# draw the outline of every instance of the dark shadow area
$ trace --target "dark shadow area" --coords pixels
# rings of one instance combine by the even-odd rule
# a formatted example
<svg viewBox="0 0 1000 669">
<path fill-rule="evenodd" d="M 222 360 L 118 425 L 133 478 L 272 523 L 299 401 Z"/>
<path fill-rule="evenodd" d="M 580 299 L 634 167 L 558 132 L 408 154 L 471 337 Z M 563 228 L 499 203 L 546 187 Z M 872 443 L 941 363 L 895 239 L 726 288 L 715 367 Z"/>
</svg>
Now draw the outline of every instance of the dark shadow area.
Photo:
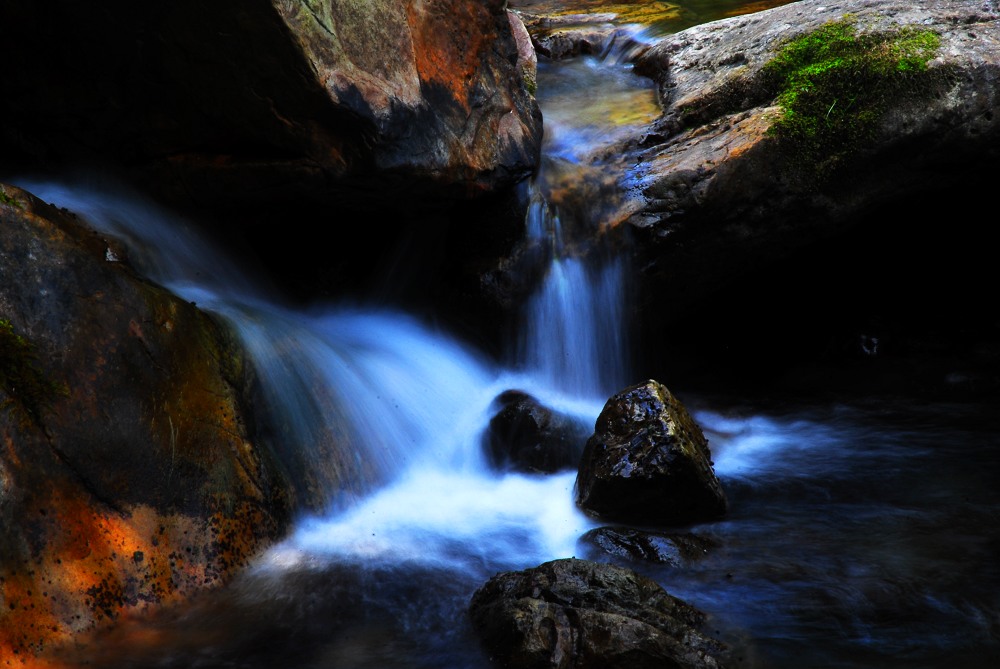
<svg viewBox="0 0 1000 669">
<path fill-rule="evenodd" d="M 642 333 L 644 360 L 649 373 L 672 387 L 703 391 L 759 394 L 772 391 L 819 395 L 843 392 L 912 394 L 952 398 L 1000 392 L 1000 319 L 991 305 L 996 278 L 990 230 L 981 215 L 984 208 L 951 193 L 898 200 L 876 209 L 841 236 L 801 249 L 792 256 L 741 276 L 672 318 L 673 326 L 666 326 L 652 313 Z M 971 184 L 967 193 L 986 192 Z"/>
</svg>

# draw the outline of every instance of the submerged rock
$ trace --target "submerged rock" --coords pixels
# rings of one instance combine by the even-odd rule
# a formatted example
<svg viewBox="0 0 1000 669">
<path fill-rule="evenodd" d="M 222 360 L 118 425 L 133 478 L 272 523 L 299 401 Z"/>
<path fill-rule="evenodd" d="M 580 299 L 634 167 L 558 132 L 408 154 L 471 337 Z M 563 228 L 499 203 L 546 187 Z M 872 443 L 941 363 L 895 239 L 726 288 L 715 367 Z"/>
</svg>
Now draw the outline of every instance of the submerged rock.
<svg viewBox="0 0 1000 669">
<path fill-rule="evenodd" d="M 715 474 L 708 444 L 701 429 L 683 406 L 665 386 L 652 379 L 624 390 L 609 399 L 597 420 L 595 434 L 587 441 L 576 482 L 576 501 L 581 508 L 599 517 L 638 524 L 680 525 L 717 518 L 726 512 L 727 502 L 722 486 Z"/>
<path fill-rule="evenodd" d="M 648 531 L 626 527 L 600 527 L 587 532 L 579 538 L 581 542 L 591 546 L 591 553 L 596 549 L 611 557 L 643 562 L 665 564 L 678 567 L 702 558 L 716 545 L 715 541 L 690 533 L 667 533 Z"/>
<path fill-rule="evenodd" d="M 654 581 L 622 567 L 575 559 L 560 559 L 518 572 L 507 572 L 496 575 L 474 593 L 469 609 L 472 622 L 494 662 L 510 669 L 659 669 L 666 667 L 690 669 L 721 667 L 727 647 L 701 632 L 707 617 L 695 608 L 667 593 Z"/>
</svg>

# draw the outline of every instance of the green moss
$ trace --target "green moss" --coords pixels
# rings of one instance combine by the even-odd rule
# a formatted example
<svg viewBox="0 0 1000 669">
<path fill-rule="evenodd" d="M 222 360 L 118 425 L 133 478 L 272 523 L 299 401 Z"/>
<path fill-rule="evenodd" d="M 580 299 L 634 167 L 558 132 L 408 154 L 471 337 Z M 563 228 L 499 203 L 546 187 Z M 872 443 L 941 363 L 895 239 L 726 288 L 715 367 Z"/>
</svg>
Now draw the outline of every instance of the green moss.
<svg viewBox="0 0 1000 669">
<path fill-rule="evenodd" d="M 525 74 L 524 79 L 528 93 L 533 96 L 535 96 L 537 91 L 537 85 L 536 81 L 534 77 L 527 74 Z"/>
<path fill-rule="evenodd" d="M 26 417 L 37 425 L 41 424 L 41 413 L 57 396 L 64 395 L 68 392 L 65 387 L 49 380 L 39 368 L 34 345 L 22 336 L 16 333 L 12 325 L 8 320 L 0 319 L 0 387 L 9 397 L 0 407 L 13 405 Z"/>
<path fill-rule="evenodd" d="M 821 174 L 833 169 L 873 138 L 880 119 L 893 103 L 903 96 L 916 94 L 929 83 L 927 64 L 940 46 L 940 36 L 930 30 L 910 27 L 881 32 L 859 32 L 849 16 L 788 42 L 764 68 L 764 73 L 778 90 L 776 101 L 783 111 L 770 128 L 772 134 L 794 142 L 797 156 Z"/>
<path fill-rule="evenodd" d="M 4 188 L 0 185 L 0 204 L 4 204 L 16 207 L 17 208 L 22 208 L 21 203 L 16 199 L 7 194 Z"/>
</svg>

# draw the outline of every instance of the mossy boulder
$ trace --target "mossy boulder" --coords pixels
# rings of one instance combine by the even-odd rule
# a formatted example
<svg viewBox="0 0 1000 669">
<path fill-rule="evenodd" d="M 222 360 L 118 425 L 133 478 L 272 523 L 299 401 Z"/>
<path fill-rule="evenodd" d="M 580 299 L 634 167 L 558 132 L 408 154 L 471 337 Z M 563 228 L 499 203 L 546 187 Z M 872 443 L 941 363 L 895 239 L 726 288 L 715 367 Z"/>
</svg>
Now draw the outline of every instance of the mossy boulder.
<svg viewBox="0 0 1000 669">
<path fill-rule="evenodd" d="M 669 312 L 677 314 L 742 275 L 767 266 L 813 244 L 850 233 L 855 225 L 896 204 L 898 217 L 919 215 L 929 201 L 945 201 L 964 189 L 972 196 L 1000 152 L 1000 117 L 994 112 L 1000 88 L 1000 13 L 994 4 L 968 0 L 935 0 L 923 3 L 801 0 L 768 10 L 703 24 L 661 37 L 635 57 L 634 71 L 657 81 L 663 115 L 608 150 L 605 159 L 620 166 L 621 184 L 636 201 L 627 226 L 642 271 L 646 314 L 667 313 L 656 297 L 669 296 Z"/>
<path fill-rule="evenodd" d="M 786 42 L 763 68 L 764 79 L 778 91 L 776 99 L 779 110 L 770 127 L 771 134 L 782 139 L 789 148 L 792 166 L 818 180 L 876 140 L 882 119 L 900 99 L 920 97 L 936 89 L 936 78 L 945 74 L 930 75 L 927 65 L 940 48 L 941 36 L 934 30 L 915 25 L 863 33 L 856 21 L 848 15 Z"/>
</svg>

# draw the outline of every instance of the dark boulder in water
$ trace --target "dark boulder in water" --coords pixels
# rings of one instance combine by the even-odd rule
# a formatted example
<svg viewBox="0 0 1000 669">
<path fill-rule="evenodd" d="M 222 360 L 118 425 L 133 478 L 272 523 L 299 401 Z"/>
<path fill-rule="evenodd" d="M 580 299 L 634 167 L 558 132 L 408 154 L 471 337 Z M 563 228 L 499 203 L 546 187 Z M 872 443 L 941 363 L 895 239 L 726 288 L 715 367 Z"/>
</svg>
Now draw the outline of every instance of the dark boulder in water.
<svg viewBox="0 0 1000 669">
<path fill-rule="evenodd" d="M 608 401 L 597 420 L 595 433 L 587 442 L 576 482 L 576 499 L 581 508 L 599 517 L 637 524 L 680 525 L 717 518 L 725 513 L 727 506 L 726 496 L 714 471 L 709 448 L 703 432 L 684 407 L 665 386 L 652 379 L 619 392 Z"/>
<path fill-rule="evenodd" d="M 540 404 L 537 399 L 524 392 L 512 390 L 503 393 L 494 401 L 501 407 L 491 420 L 485 438 L 486 452 L 492 466 L 499 469 L 512 469 L 516 471 L 540 473 L 552 473 L 577 467 L 589 430 L 572 419 Z"/>
</svg>

